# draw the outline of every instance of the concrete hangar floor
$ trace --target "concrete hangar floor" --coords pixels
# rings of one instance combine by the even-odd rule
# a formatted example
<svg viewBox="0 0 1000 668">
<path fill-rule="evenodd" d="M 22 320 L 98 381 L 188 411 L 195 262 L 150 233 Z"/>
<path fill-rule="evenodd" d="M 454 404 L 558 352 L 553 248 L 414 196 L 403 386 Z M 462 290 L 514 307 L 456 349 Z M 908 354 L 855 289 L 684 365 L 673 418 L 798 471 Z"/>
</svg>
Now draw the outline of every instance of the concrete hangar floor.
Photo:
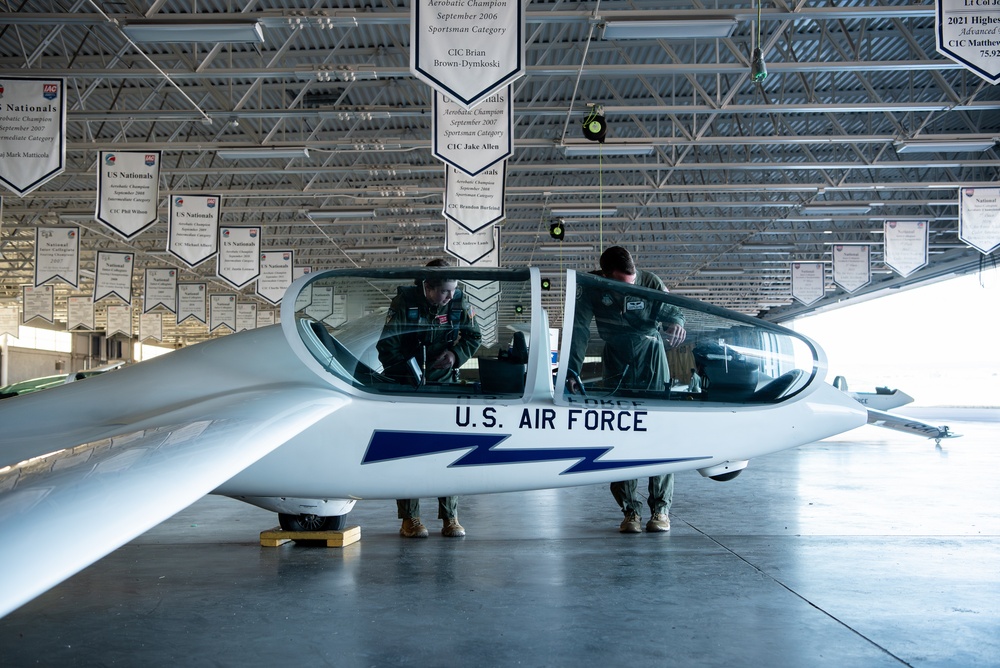
<svg viewBox="0 0 1000 668">
<path fill-rule="evenodd" d="M 622 535 L 616 531 L 621 516 L 605 486 L 461 498 L 460 517 L 469 534 L 464 539 L 443 539 L 433 513 L 423 513 L 432 535 L 424 540 L 399 538 L 393 501 L 361 501 L 350 518 L 362 527 L 362 541 L 343 548 L 259 545 L 259 532 L 276 525 L 276 516 L 229 499 L 208 497 L 0 621 L 0 666 L 128 666 L 607 666 L 1000 666 L 1000 494 L 995 478 L 1000 468 L 1000 411 L 981 409 L 912 409 L 906 414 L 950 427 L 965 436 L 941 443 L 867 426 L 828 440 L 754 460 L 740 478 L 721 484 L 692 473 L 678 474 L 669 534 Z"/>
</svg>

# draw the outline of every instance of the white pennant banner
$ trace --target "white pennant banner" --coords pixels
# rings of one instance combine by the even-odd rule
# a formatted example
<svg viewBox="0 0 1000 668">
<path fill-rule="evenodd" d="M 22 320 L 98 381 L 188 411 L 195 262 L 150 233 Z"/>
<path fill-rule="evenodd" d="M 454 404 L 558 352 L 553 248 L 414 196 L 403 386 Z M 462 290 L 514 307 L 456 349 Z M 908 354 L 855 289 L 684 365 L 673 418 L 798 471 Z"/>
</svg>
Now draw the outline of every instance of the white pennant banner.
<svg viewBox="0 0 1000 668">
<path fill-rule="evenodd" d="M 884 221 L 884 264 L 904 277 L 928 264 L 928 223 L 924 221 Z"/>
<path fill-rule="evenodd" d="M 106 316 L 107 322 L 105 335 L 109 338 L 119 333 L 129 338 L 132 338 L 133 326 L 131 308 L 127 306 L 115 305 L 109 305 L 106 310 Z"/>
<path fill-rule="evenodd" d="M 220 235 L 217 274 L 236 288 L 241 288 L 258 277 L 261 271 L 260 256 L 261 227 L 234 227 L 224 226 L 219 229 Z"/>
<path fill-rule="evenodd" d="M 177 323 L 179 324 L 191 317 L 207 325 L 207 283 L 182 283 L 177 286 L 178 301 L 177 306 Z"/>
<path fill-rule="evenodd" d="M 309 266 L 293 266 L 293 282 L 302 276 L 308 274 L 312 273 L 312 268 Z"/>
<path fill-rule="evenodd" d="M 311 289 L 311 298 L 305 309 L 306 314 L 317 320 L 322 320 L 333 313 L 334 294 L 332 286 L 317 286 L 313 285 Z"/>
<path fill-rule="evenodd" d="M 65 133 L 66 117 L 65 84 L 64 79 L 40 78 L 14 78 L 2 77 L 0 81 L 0 183 L 22 197 L 63 172 L 65 167 L 66 143 Z"/>
<path fill-rule="evenodd" d="M 67 329 L 70 331 L 80 329 L 91 331 L 95 330 L 95 311 L 93 301 L 91 297 L 81 296 L 70 296 L 68 299 L 67 310 L 68 314 L 67 321 Z"/>
<path fill-rule="evenodd" d="M 987 255 L 1000 247 L 1000 188 L 991 187 L 989 188 L 962 188 L 959 205 L 959 239 Z"/>
<path fill-rule="evenodd" d="M 256 293 L 272 304 L 279 304 L 285 292 L 293 279 L 294 254 L 293 250 L 265 250 L 260 253 L 260 275 L 256 284 Z"/>
<path fill-rule="evenodd" d="M 218 230 L 221 213 L 221 195 L 174 195 L 169 198 L 170 203 L 168 221 L 168 251 L 177 256 L 192 268 L 216 254 L 218 246 Z"/>
<path fill-rule="evenodd" d="M 54 323 L 54 291 L 52 285 L 42 286 L 22 286 L 22 324 L 26 324 L 34 318 L 39 317 L 50 323 Z"/>
<path fill-rule="evenodd" d="M 151 338 L 158 341 L 162 341 L 162 314 L 145 312 L 140 315 L 139 330 L 139 341 L 141 342 Z"/>
<path fill-rule="evenodd" d="M 275 324 L 275 310 L 266 309 L 258 309 L 257 316 L 256 327 L 259 328 Z"/>
<path fill-rule="evenodd" d="M 236 294 L 212 294 L 209 299 L 210 303 L 210 323 L 209 328 L 210 332 L 214 332 L 218 328 L 224 326 L 235 332 L 236 328 Z"/>
<path fill-rule="evenodd" d="M 133 254 L 107 251 L 98 251 L 94 295 L 93 299 L 95 303 L 111 295 L 116 296 L 127 304 L 131 304 L 132 277 L 134 258 Z"/>
<path fill-rule="evenodd" d="M 461 170 L 470 176 L 474 176 L 512 155 L 513 118 L 511 86 L 507 86 L 472 109 L 467 109 L 440 92 L 435 92 L 433 107 L 433 137 L 432 152 L 435 157 Z"/>
<path fill-rule="evenodd" d="M 411 48 L 410 69 L 414 76 L 456 100 L 465 107 L 475 106 L 494 91 L 525 74 L 525 57 L 524 37 L 525 17 L 522 0 L 477 0 L 470 2 L 455 0 L 414 0 L 411 4 L 410 39 Z"/>
<path fill-rule="evenodd" d="M 257 305 L 250 303 L 238 303 L 236 307 L 236 332 L 251 330 L 256 327 L 257 320 L 256 316 L 257 312 Z"/>
<path fill-rule="evenodd" d="M 334 328 L 338 327 L 347 321 L 347 294 L 333 294 L 332 309 L 330 314 L 322 320 Z"/>
<path fill-rule="evenodd" d="M 806 305 L 810 305 L 825 296 L 825 265 L 821 262 L 802 262 L 791 264 L 791 296 Z"/>
<path fill-rule="evenodd" d="M 871 279 L 870 246 L 866 245 L 834 245 L 833 250 L 833 277 L 835 284 L 847 292 L 851 293 L 869 284 Z"/>
<path fill-rule="evenodd" d="M 158 221 L 158 217 L 160 153 L 155 151 L 148 152 L 130 151 L 100 151 L 99 156 L 96 219 L 125 238 L 130 239 Z"/>
<path fill-rule="evenodd" d="M 446 166 L 446 181 L 443 214 L 446 218 L 457 223 L 470 232 L 476 232 L 505 218 L 504 195 L 506 171 L 506 161 L 499 165 L 483 171 L 475 177 L 470 176 L 450 165 Z"/>
<path fill-rule="evenodd" d="M 8 334 L 16 339 L 19 334 L 19 324 L 20 312 L 17 306 L 10 306 L 8 307 L 0 307 L 0 336 Z"/>
<path fill-rule="evenodd" d="M 26 324 L 34 318 L 39 317 L 50 323 L 54 323 L 54 291 L 51 285 L 42 286 L 22 286 L 22 302 L 23 306 L 22 317 L 22 324 Z"/>
<path fill-rule="evenodd" d="M 177 294 L 177 270 L 172 268 L 146 268 L 145 273 L 145 280 L 143 296 L 144 312 L 149 312 L 158 306 L 162 306 L 173 313 L 177 312 L 176 298 Z"/>
<path fill-rule="evenodd" d="M 35 228 L 35 285 L 38 286 L 58 278 L 76 288 L 79 284 L 79 268 L 80 228 L 76 227 Z"/>
<path fill-rule="evenodd" d="M 446 220 L 445 250 L 450 254 L 470 265 L 475 265 L 493 252 L 495 248 L 494 225 L 490 225 L 476 232 L 470 232 L 460 225 L 451 220 Z"/>
</svg>

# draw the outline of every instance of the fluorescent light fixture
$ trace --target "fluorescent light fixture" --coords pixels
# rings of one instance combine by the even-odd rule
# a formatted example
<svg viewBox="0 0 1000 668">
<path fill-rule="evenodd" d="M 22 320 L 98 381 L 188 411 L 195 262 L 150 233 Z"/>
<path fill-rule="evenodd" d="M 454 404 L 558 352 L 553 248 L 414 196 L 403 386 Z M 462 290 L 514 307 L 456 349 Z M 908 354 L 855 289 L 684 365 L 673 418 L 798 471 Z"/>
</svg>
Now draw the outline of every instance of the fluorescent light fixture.
<svg viewBox="0 0 1000 668">
<path fill-rule="evenodd" d="M 350 218 L 371 217 L 375 216 L 375 210 L 371 209 L 358 210 L 356 209 L 348 209 L 336 210 L 331 209 L 327 210 L 313 210 L 304 212 L 307 217 L 314 220 L 324 220 L 344 218 Z"/>
<path fill-rule="evenodd" d="M 732 36 L 737 25 L 736 18 L 724 19 L 666 20 L 609 20 L 604 25 L 602 39 L 608 40 L 631 39 L 675 39 L 720 38 Z"/>
<path fill-rule="evenodd" d="M 790 244 L 743 244 L 743 249 L 747 251 L 793 251 L 796 247 Z"/>
<path fill-rule="evenodd" d="M 654 150 L 654 146 L 650 145 L 634 144 L 597 144 L 589 143 L 587 144 L 577 144 L 563 145 L 563 151 L 566 156 L 592 156 L 605 155 L 609 156 L 638 155 L 651 155 Z"/>
<path fill-rule="evenodd" d="M 700 271 L 698 275 L 705 276 L 733 276 L 742 275 L 746 272 L 742 269 L 709 269 Z"/>
<path fill-rule="evenodd" d="M 279 159 L 309 158 L 309 153 L 308 148 L 293 148 L 276 147 L 272 148 L 227 149 L 216 150 L 216 153 L 219 158 L 227 160 L 281 158 Z"/>
<path fill-rule="evenodd" d="M 802 206 L 800 210 L 802 214 L 813 215 L 836 215 L 859 214 L 868 213 L 872 208 L 870 203 L 829 202 L 831 203 L 814 203 Z"/>
<path fill-rule="evenodd" d="M 398 246 L 367 246 L 365 247 L 354 247 L 342 248 L 345 253 L 354 255 L 355 254 L 359 255 L 381 253 L 398 253 L 400 250 Z"/>
<path fill-rule="evenodd" d="M 677 287 L 670 291 L 673 294 L 685 295 L 686 294 L 707 294 L 713 292 L 713 290 L 708 288 L 695 288 L 681 287 Z"/>
<path fill-rule="evenodd" d="M 906 140 L 897 142 L 893 145 L 897 153 L 964 152 L 981 152 L 994 147 L 997 139 L 958 139 L 945 140 L 921 139 Z"/>
<path fill-rule="evenodd" d="M 545 252 L 556 252 L 579 253 L 592 252 L 594 249 L 594 245 L 556 243 L 551 244 L 542 244 L 538 246 L 538 250 Z"/>
<path fill-rule="evenodd" d="M 591 216 L 614 216 L 617 212 L 616 207 L 607 207 L 603 208 L 590 206 L 584 206 L 579 206 L 555 207 L 550 210 L 551 216 L 556 217 Z"/>
<path fill-rule="evenodd" d="M 184 43 L 199 42 L 216 44 L 221 43 L 253 43 L 262 44 L 264 40 L 261 23 L 256 20 L 234 20 L 228 18 L 224 21 L 211 20 L 203 16 L 193 15 L 189 18 L 165 19 L 133 19 L 122 22 L 122 30 L 134 43 Z"/>
</svg>

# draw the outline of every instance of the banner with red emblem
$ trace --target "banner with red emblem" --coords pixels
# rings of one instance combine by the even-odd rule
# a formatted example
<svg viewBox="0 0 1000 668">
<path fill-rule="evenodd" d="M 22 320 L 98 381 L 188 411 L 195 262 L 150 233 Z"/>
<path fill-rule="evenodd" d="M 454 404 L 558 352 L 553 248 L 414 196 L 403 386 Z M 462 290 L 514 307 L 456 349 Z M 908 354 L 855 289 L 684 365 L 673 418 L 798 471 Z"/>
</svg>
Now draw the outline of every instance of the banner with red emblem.
<svg viewBox="0 0 1000 668">
<path fill-rule="evenodd" d="M 173 195 L 169 198 L 168 251 L 192 267 L 197 265 L 216 254 L 218 246 L 218 229 L 221 213 L 221 195 Z"/>
<path fill-rule="evenodd" d="M 236 288 L 241 288 L 257 278 L 260 274 L 260 248 L 261 226 L 241 227 L 221 226 L 219 236 L 220 237 L 217 275 L 225 280 Z"/>
<path fill-rule="evenodd" d="M 260 253 L 260 275 L 256 284 L 256 293 L 272 304 L 279 304 L 284 294 L 293 279 L 294 251 L 290 250 L 265 250 Z"/>
<path fill-rule="evenodd" d="M 66 121 L 65 80 L 49 78 L 18 78 L 2 77 L 0 81 L 0 183 L 20 196 L 28 194 L 64 171 L 66 155 L 65 125 Z"/>
<path fill-rule="evenodd" d="M 136 151 L 99 151 L 96 219 L 125 238 L 130 239 L 157 222 L 158 216 L 160 153 L 155 151 L 146 152 Z"/>
</svg>

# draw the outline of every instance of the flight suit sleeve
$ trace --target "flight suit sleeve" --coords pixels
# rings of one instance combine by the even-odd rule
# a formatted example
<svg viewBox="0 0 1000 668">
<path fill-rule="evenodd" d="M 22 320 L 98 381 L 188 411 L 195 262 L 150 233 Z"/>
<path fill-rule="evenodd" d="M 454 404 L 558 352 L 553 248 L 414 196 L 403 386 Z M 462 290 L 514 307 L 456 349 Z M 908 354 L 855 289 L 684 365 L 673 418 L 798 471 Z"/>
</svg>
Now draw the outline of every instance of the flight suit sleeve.
<svg viewBox="0 0 1000 668">
<path fill-rule="evenodd" d="M 481 331 L 473 316 L 468 309 L 463 307 L 459 331 L 459 336 L 456 342 L 451 347 L 452 352 L 456 355 L 456 368 L 461 366 L 471 358 L 476 352 L 480 346 L 482 337 Z"/>
<path fill-rule="evenodd" d="M 582 368 L 584 358 L 590 338 L 590 324 L 594 314 L 589 292 L 582 287 L 578 285 L 572 334 L 572 338 L 567 368 L 571 372 L 579 374 Z"/>
<path fill-rule="evenodd" d="M 674 324 L 683 327 L 685 323 L 685 319 L 681 311 L 678 307 L 661 302 L 656 317 L 656 321 L 665 324 Z M 654 274 L 644 271 L 640 285 L 664 292 L 668 292 L 666 287 L 662 280 Z"/>
<path fill-rule="evenodd" d="M 406 355 L 405 342 L 407 338 L 402 335 L 408 330 L 405 320 L 406 307 L 401 297 L 397 295 L 392 301 L 389 308 L 380 338 L 376 345 L 379 361 L 383 364 L 383 369 L 388 370 L 406 361 L 412 354 Z"/>
</svg>

